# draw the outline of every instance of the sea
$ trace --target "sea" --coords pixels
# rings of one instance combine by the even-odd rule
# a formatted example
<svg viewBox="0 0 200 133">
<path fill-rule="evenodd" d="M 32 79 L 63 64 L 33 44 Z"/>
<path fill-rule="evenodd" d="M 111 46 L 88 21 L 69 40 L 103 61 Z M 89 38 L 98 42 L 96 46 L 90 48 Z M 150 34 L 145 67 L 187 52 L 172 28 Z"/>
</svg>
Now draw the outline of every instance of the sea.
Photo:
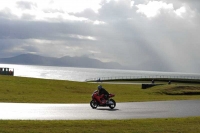
<svg viewBox="0 0 200 133">
<path fill-rule="evenodd" d="M 14 76 L 25 77 L 39 78 L 46 79 L 65 80 L 74 81 L 84 82 L 89 80 L 108 79 L 123 79 L 127 78 L 152 77 L 175 77 L 180 78 L 178 77 L 185 78 L 191 78 L 200 79 L 200 74 L 196 73 L 190 73 L 170 72 L 149 71 L 128 70 L 114 69 L 109 69 L 89 68 L 68 67 L 48 66 L 28 65 L 7 64 L 0 64 L 0 67 L 9 68 L 11 68 L 11 70 L 14 70 Z"/>
</svg>

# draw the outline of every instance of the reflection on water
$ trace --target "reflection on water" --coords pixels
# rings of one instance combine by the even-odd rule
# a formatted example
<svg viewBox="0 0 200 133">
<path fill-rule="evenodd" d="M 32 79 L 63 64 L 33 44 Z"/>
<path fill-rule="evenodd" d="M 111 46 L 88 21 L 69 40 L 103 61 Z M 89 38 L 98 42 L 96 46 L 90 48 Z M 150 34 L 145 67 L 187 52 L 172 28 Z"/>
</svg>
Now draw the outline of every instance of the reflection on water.
<svg viewBox="0 0 200 133">
<path fill-rule="evenodd" d="M 14 68 L 14 74 L 15 76 L 30 77 L 38 78 L 53 79 L 65 80 L 78 81 L 85 81 L 86 79 L 104 77 L 118 77 L 123 76 L 121 77 L 130 76 L 145 75 L 149 76 L 154 75 L 161 75 L 180 76 L 191 76 L 200 77 L 200 74 L 195 74 L 179 73 L 165 72 L 145 71 L 124 70 L 109 69 L 105 69 L 85 68 L 67 67 L 47 66 L 25 65 L 4 64 L 0 64 L 0 67 L 5 67 Z"/>
</svg>

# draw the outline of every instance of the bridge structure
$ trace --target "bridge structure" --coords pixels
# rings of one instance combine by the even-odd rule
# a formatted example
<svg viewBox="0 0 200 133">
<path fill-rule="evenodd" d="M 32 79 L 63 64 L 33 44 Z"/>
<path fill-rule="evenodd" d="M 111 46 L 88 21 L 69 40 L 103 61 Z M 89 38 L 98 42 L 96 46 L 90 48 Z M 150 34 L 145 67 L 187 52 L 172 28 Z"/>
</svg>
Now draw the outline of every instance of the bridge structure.
<svg viewBox="0 0 200 133">
<path fill-rule="evenodd" d="M 173 82 L 184 82 L 191 83 L 189 82 L 194 83 L 200 83 L 200 75 L 191 75 L 193 76 L 187 75 L 177 75 L 179 76 L 173 75 L 137 75 L 135 76 L 124 76 L 108 77 L 102 77 L 86 79 L 85 81 L 88 82 L 98 82 L 115 81 L 150 81 L 152 82 L 156 81 Z"/>
</svg>

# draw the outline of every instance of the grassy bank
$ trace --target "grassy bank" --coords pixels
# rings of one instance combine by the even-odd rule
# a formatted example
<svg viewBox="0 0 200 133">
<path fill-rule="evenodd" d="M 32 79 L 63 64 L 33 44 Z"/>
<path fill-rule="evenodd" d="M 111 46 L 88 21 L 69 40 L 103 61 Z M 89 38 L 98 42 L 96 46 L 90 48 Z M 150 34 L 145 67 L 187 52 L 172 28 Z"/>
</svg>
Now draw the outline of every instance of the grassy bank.
<svg viewBox="0 0 200 133">
<path fill-rule="evenodd" d="M 176 132 L 185 133 L 196 133 L 200 132 L 200 117 L 193 117 L 189 118 L 180 118 L 158 119 L 146 119 L 124 120 L 101 120 L 61 121 L 24 121 L 16 120 L 12 121 L 8 120 L 0 120 L 0 133 L 28 133 L 26 132 L 35 133 L 57 133 L 80 132 L 95 132 L 99 133 L 108 132 L 115 133 L 122 132 L 126 133 L 130 132 L 134 133 L 167 133 L 171 132 L 178 133 Z M 0 76 L 0 102 L 16 102 L 45 103 L 88 103 L 91 99 L 91 94 L 97 87 L 98 83 L 72 82 L 73 81 L 55 80 L 40 79 L 6 76 Z M 199 85 L 184 84 L 184 85 L 175 83 L 171 85 L 161 85 L 157 86 L 147 89 L 141 89 L 141 85 L 131 84 L 102 84 L 109 92 L 116 94 L 115 100 L 118 102 L 147 101 L 173 100 L 200 99 L 199 91 L 200 87 Z"/>
<path fill-rule="evenodd" d="M 71 81 L 57 80 L 38 79 L 32 78 L 16 77 L 10 76 L 0 76 L 0 102 L 13 102 L 44 103 L 88 103 L 91 99 L 91 95 L 93 91 L 97 88 L 98 83 L 74 82 Z M 104 87 L 111 93 L 116 94 L 115 100 L 118 102 L 124 102 L 145 101 L 149 101 L 172 100 L 195 99 L 200 99 L 200 94 L 199 96 L 200 88 L 199 84 L 194 86 L 192 85 L 184 85 L 184 86 L 176 84 L 167 85 L 161 85 L 157 86 L 147 89 L 141 89 L 141 85 L 135 84 L 103 84 L 103 88 Z M 180 93 L 184 91 L 188 93 Z M 183 87 L 187 87 L 187 91 L 185 88 Z M 175 89 L 178 87 L 180 89 Z"/>
<path fill-rule="evenodd" d="M 190 118 L 179 118 L 173 119 L 175 118 L 163 119 L 147 119 L 125 120 L 95 120 L 69 121 L 0 121 L 0 133 L 25 133 L 29 132 L 34 133 L 74 133 L 81 132 L 106 133 L 106 132 L 113 133 L 130 133 L 128 132 L 135 133 L 182 133 L 199 133 L 200 131 L 200 117 L 194 117 Z"/>
</svg>

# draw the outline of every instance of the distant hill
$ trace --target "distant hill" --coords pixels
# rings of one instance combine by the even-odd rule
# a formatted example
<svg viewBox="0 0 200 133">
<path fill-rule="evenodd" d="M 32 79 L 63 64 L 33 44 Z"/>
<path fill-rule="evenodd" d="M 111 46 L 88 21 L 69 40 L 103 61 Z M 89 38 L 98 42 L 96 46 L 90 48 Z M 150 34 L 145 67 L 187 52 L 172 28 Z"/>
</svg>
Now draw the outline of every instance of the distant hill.
<svg viewBox="0 0 200 133">
<path fill-rule="evenodd" d="M 60 66 L 73 67 L 77 67 L 94 68 L 98 68 L 115 69 L 121 69 L 124 67 L 119 64 L 120 63 L 112 62 L 102 62 L 99 60 L 90 58 L 83 56 L 79 57 L 75 57 L 65 56 L 60 58 L 50 57 L 46 57 L 38 55 L 32 54 L 22 54 L 17 56 L 8 58 L 0 58 L 0 63 L 11 64 L 17 64 L 32 65 L 36 65 L 53 66 Z"/>
</svg>

